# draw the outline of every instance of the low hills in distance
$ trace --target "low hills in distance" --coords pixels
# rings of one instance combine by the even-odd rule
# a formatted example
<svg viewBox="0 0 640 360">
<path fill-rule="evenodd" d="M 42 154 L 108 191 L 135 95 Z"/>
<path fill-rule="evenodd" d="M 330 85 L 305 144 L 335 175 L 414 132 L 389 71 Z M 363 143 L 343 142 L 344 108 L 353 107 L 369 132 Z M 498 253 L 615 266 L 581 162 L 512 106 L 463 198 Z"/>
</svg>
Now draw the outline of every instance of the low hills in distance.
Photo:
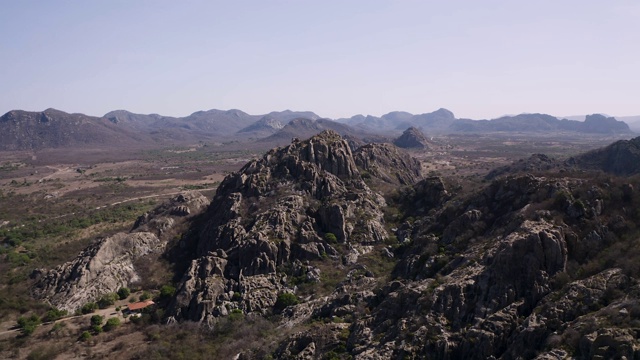
<svg viewBox="0 0 640 360">
<path fill-rule="evenodd" d="M 389 113 L 380 117 L 357 115 L 350 118 L 328 119 L 308 111 L 292 111 L 288 110 L 261 115 L 252 115 L 236 109 L 199 111 L 184 117 L 173 117 L 154 114 L 137 114 L 122 110 L 112 111 L 101 117 L 67 113 L 52 108 L 41 112 L 13 110 L 0 117 L 0 150 L 4 151 L 75 147 L 84 148 L 94 147 L 98 148 L 151 147 L 161 144 L 189 143 L 215 141 L 257 141 L 261 143 L 286 144 L 292 137 L 306 138 L 325 130 L 333 130 L 344 136 L 361 139 L 374 138 L 390 142 L 408 128 L 413 128 L 429 136 L 437 134 L 511 133 L 540 134 L 551 133 L 592 134 L 622 137 L 633 134 L 628 124 L 615 118 L 597 114 L 587 115 L 584 121 L 559 118 L 545 114 L 523 114 L 488 120 L 458 119 L 451 111 L 444 109 L 417 115 L 399 111 Z M 625 117 L 631 120 L 640 120 L 635 117 Z"/>
</svg>

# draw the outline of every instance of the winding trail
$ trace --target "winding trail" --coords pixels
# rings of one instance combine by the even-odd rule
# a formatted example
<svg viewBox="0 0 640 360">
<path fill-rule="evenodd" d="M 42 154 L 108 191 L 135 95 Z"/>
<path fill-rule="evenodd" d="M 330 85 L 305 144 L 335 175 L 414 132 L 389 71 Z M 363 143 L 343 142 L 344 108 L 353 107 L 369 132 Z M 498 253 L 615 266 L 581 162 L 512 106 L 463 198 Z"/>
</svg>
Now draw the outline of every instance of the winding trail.
<svg viewBox="0 0 640 360">
<path fill-rule="evenodd" d="M 94 210 L 98 210 L 106 208 L 110 206 L 114 206 L 125 203 L 133 201 L 146 199 L 160 197 L 177 195 L 190 190 L 184 190 L 180 191 L 168 193 L 148 195 L 139 197 L 130 198 L 119 201 L 101 206 L 96 207 Z M 76 215 L 76 212 L 60 215 L 42 220 L 38 220 L 38 222 L 53 220 L 71 216 Z M 194 190 L 197 191 L 203 191 L 214 190 L 218 187 L 211 187 L 207 188 Z"/>
</svg>

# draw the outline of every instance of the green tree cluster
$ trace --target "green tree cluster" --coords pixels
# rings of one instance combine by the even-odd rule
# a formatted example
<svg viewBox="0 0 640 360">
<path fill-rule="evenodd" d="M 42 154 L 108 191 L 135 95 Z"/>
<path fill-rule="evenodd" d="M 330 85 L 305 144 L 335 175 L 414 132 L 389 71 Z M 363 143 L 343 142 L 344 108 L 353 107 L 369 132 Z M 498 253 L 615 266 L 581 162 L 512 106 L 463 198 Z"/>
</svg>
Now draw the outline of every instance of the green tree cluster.
<svg viewBox="0 0 640 360">
<path fill-rule="evenodd" d="M 18 326 L 21 330 L 23 334 L 27 336 L 32 334 L 35 330 L 41 323 L 42 322 L 40 318 L 36 315 L 34 314 L 29 317 L 20 317 L 17 322 Z"/>
</svg>

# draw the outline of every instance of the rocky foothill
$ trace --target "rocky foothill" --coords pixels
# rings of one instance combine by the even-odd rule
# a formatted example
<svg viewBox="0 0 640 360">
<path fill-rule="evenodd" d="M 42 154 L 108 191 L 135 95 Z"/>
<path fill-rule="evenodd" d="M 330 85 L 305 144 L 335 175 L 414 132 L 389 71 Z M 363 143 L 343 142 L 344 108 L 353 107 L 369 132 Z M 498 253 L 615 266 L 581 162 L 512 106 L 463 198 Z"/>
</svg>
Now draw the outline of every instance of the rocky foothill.
<svg viewBox="0 0 640 360">
<path fill-rule="evenodd" d="M 89 302 L 95 301 L 105 294 L 117 292 L 121 287 L 133 286 L 141 280 L 139 271 L 136 267 L 136 261 L 146 256 L 161 256 L 169 239 L 164 235 L 190 214 L 200 212 L 208 203 L 208 199 L 196 192 L 186 192 L 173 198 L 153 211 L 140 216 L 132 230 L 127 233 L 119 233 L 96 241 L 83 251 L 73 260 L 50 270 L 37 269 L 30 275 L 38 280 L 32 289 L 32 296 L 60 309 L 73 312 Z"/>
<path fill-rule="evenodd" d="M 429 144 L 427 139 L 422 132 L 418 129 L 414 127 L 410 127 L 405 130 L 401 136 L 394 140 L 394 145 L 401 148 L 429 149 Z"/>
<path fill-rule="evenodd" d="M 640 268 L 637 225 L 640 221 L 637 177 L 587 176 L 595 164 L 589 163 L 576 178 L 557 170 L 556 161 L 541 155 L 502 170 L 475 191 L 451 186 L 448 179 L 422 176 L 419 163 L 392 145 L 368 144 L 353 151 L 348 142 L 334 131 L 325 131 L 311 138 L 272 150 L 224 179 L 206 210 L 192 223 L 180 243 L 183 274 L 165 314 L 169 323 L 199 322 L 213 329 L 231 313 L 270 318 L 277 328 L 274 345 L 259 351 L 248 344 L 234 358 L 315 359 L 640 359 L 640 288 L 637 278 Z M 140 219 L 131 233 L 105 238 L 83 252 L 75 261 L 50 271 L 36 271 L 40 278 L 33 295 L 69 310 L 97 294 L 136 280 L 132 258 L 163 249 L 162 234 L 178 216 L 193 214 L 204 202 L 198 197 L 186 197 Z"/>
</svg>

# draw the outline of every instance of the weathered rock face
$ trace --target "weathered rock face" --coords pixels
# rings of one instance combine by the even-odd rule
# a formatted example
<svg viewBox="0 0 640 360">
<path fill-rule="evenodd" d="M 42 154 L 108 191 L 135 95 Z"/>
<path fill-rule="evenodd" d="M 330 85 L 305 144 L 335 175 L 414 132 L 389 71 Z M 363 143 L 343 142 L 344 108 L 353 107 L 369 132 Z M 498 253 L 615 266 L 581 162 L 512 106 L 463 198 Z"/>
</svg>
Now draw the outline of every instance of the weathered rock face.
<svg viewBox="0 0 640 360">
<path fill-rule="evenodd" d="M 227 177 L 220 186 L 205 216 L 209 219 L 200 231 L 195 257 L 181 284 L 176 298 L 169 311 L 173 318 L 212 322 L 227 309 L 239 308 L 246 312 L 270 312 L 279 293 L 289 291 L 286 275 L 277 269 L 295 262 L 339 256 L 333 241 L 355 247 L 381 242 L 388 237 L 380 208 L 385 205 L 384 199 L 369 189 L 362 179 L 347 142 L 333 131 L 326 131 L 305 141 L 294 140 L 290 146 L 269 151 L 263 158 L 249 162 L 238 172 Z M 336 238 L 328 237 L 329 232 Z"/>
<path fill-rule="evenodd" d="M 422 174 L 421 165 L 419 161 L 390 144 L 367 144 L 357 149 L 354 154 L 355 161 L 356 165 L 367 172 L 370 176 L 392 184 L 409 185 L 414 184 L 422 178 Z"/>
<path fill-rule="evenodd" d="M 112 236 L 98 240 L 78 255 L 74 260 L 50 270 L 35 270 L 33 276 L 39 278 L 32 290 L 32 294 L 35 298 L 45 300 L 55 307 L 73 312 L 88 302 L 94 301 L 107 293 L 114 293 L 121 287 L 126 287 L 140 281 L 140 276 L 134 264 L 138 259 L 151 254 L 161 255 L 168 240 L 161 236 L 178 222 L 177 218 L 200 211 L 207 202 L 206 198 L 197 192 L 187 192 L 177 196 L 148 213 L 140 217 L 131 233 L 118 233 Z"/>
<path fill-rule="evenodd" d="M 395 358 L 404 351 L 428 358 L 452 358 L 485 359 L 497 353 L 507 345 L 508 335 L 514 332 L 519 317 L 528 315 L 540 300 L 550 292 L 548 279 L 564 269 L 567 261 L 567 250 L 562 228 L 543 222 L 524 222 L 518 229 L 492 243 L 487 250 L 484 243 L 470 247 L 449 264 L 449 270 L 438 264 L 438 260 L 423 262 L 417 258 L 412 264 L 414 281 L 398 282 L 387 287 L 378 295 L 379 303 L 372 312 L 372 318 L 357 321 L 350 342 L 363 345 L 353 348 L 357 358 L 367 359 L 379 350 Z M 439 265 L 447 278 L 437 281 L 433 274 L 444 274 L 435 270 Z M 377 334 L 388 334 L 376 342 Z M 399 347 L 395 345 L 401 342 L 405 345 Z"/>
<path fill-rule="evenodd" d="M 180 194 L 151 211 L 140 216 L 135 223 L 131 231 L 140 232 L 150 232 L 154 233 L 158 236 L 160 236 L 174 225 L 175 218 L 181 218 L 201 212 L 209 203 L 209 199 L 198 192 L 192 191 L 188 191 Z"/>
<path fill-rule="evenodd" d="M 404 245 L 395 255 L 401 258 L 394 271 L 395 279 L 377 288 L 359 288 L 342 297 L 334 296 L 313 314 L 315 318 L 328 319 L 351 314 L 348 339 L 324 351 L 318 346 L 331 330 L 327 328 L 295 334 L 282 344 L 279 349 L 295 349 L 302 335 L 308 344 L 316 345 L 314 355 L 306 358 L 319 358 L 329 350 L 342 349 L 355 359 L 423 358 L 428 359 L 554 359 L 573 356 L 580 359 L 637 358 L 640 354 L 636 326 L 640 324 L 640 288 L 636 280 L 618 268 L 610 268 L 570 282 L 568 272 L 575 271 L 576 261 L 584 264 L 615 243 L 606 225 L 598 224 L 596 215 L 573 217 L 568 207 L 577 201 L 569 195 L 566 207 L 556 203 L 556 210 L 539 210 L 542 206 L 582 185 L 582 180 L 553 180 L 527 175 L 500 179 L 463 201 L 444 195 L 437 178 L 424 180 L 407 192 L 403 201 L 422 217 L 399 227 L 395 233 Z M 581 198 L 584 203 L 601 204 L 602 191 L 593 187 Z M 299 353 L 274 352 L 274 358 L 284 359 Z M 425 193 L 435 195 L 428 201 L 422 201 Z M 564 218 L 570 225 L 557 219 Z"/>
<path fill-rule="evenodd" d="M 394 141 L 394 145 L 395 145 L 401 148 L 408 148 L 427 149 L 429 148 L 428 141 L 425 137 L 420 130 L 414 127 L 410 127 L 404 131 L 402 135 Z"/>
<path fill-rule="evenodd" d="M 41 278 L 31 291 L 35 298 L 46 300 L 57 308 L 72 312 L 88 302 L 93 301 L 105 294 L 115 292 L 121 287 L 126 286 L 140 280 L 133 263 L 136 259 L 155 251 L 162 250 L 162 243 L 155 234 L 141 232 L 131 234 L 119 233 L 113 236 L 100 240 L 85 250 L 74 260 L 42 274 Z"/>
</svg>

